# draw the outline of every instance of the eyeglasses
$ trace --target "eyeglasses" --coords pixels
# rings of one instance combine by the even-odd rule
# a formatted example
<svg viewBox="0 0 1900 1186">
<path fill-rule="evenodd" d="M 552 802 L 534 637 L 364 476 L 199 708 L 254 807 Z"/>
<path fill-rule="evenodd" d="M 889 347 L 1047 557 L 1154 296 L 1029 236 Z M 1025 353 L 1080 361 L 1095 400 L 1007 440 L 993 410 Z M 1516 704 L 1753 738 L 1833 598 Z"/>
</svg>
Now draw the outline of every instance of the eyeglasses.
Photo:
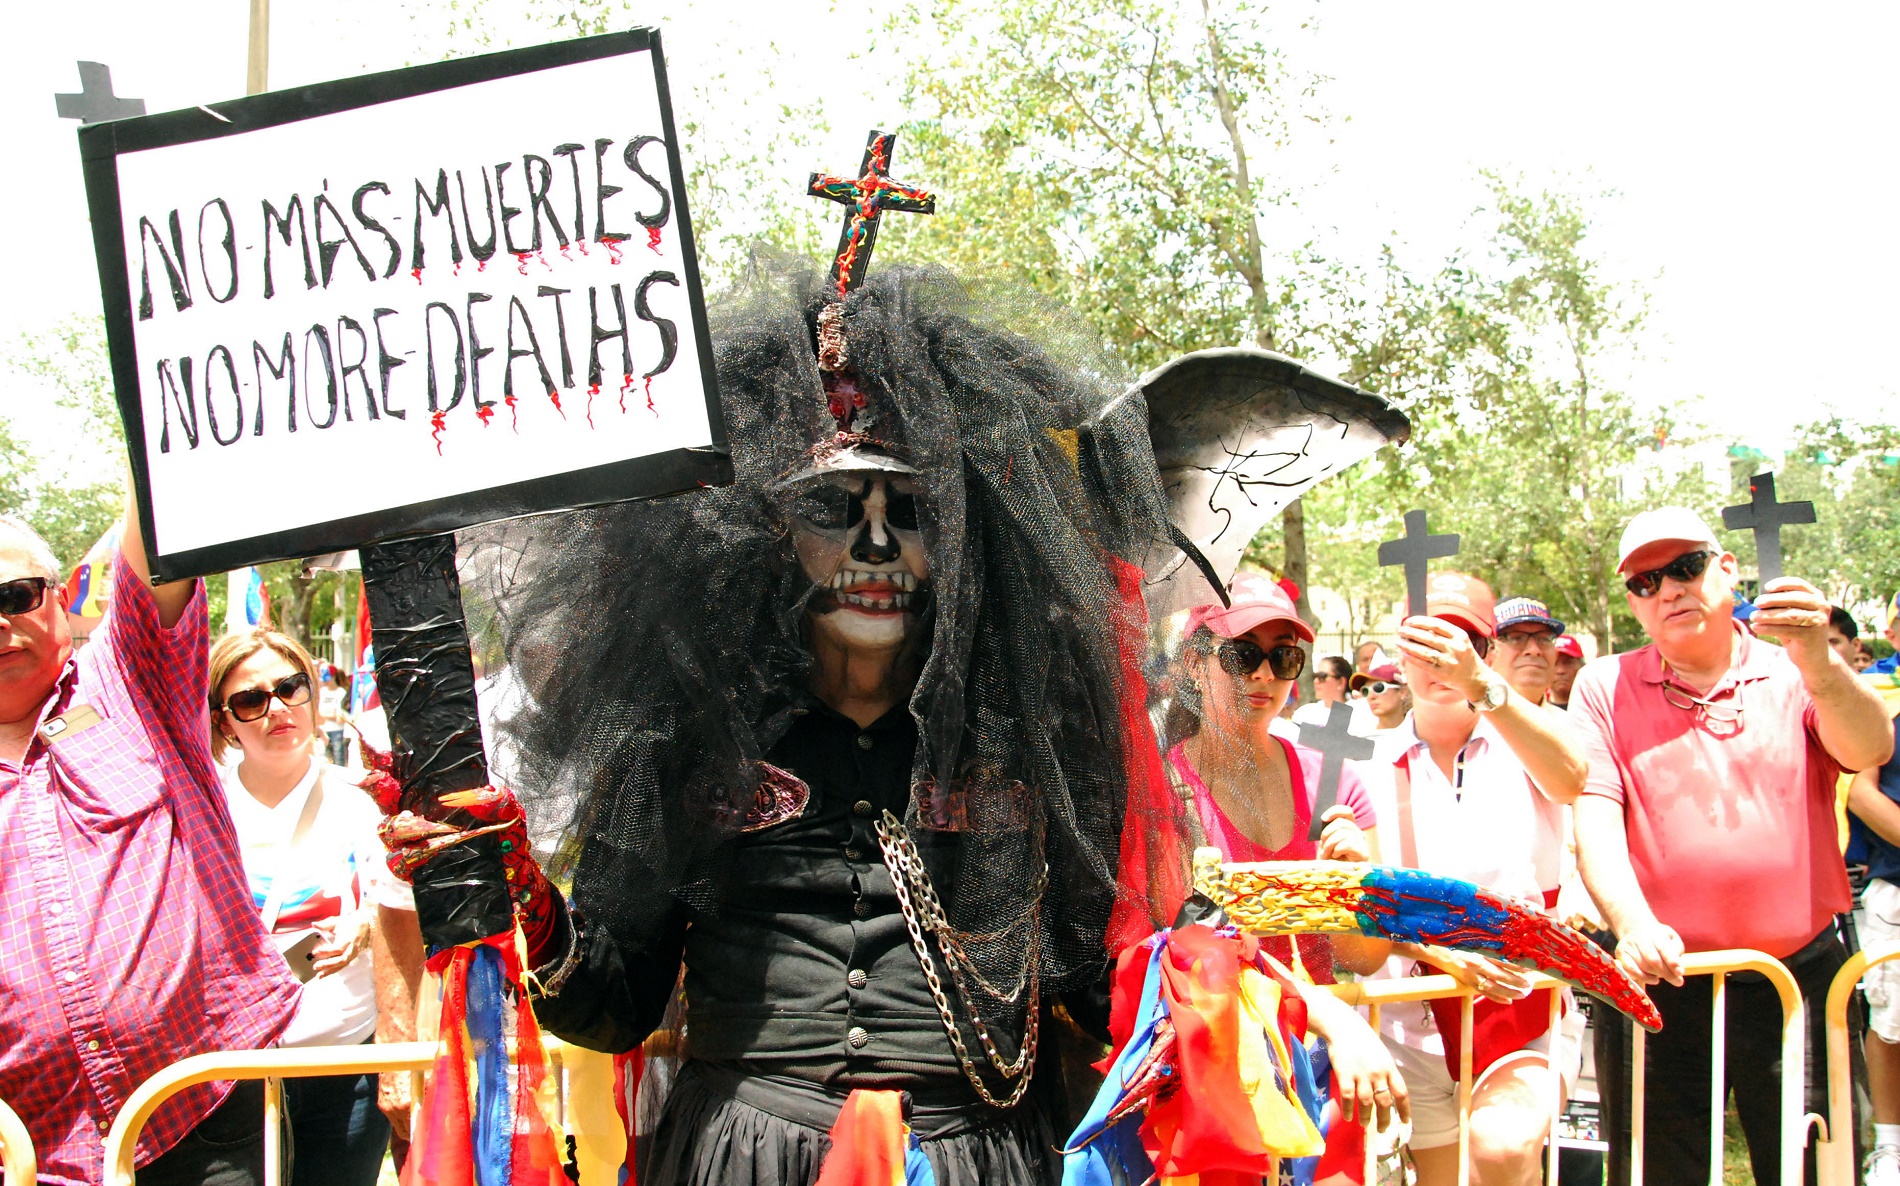
<svg viewBox="0 0 1900 1186">
<path fill-rule="evenodd" d="M 1626 587 L 1632 595 L 1644 599 L 1654 597 L 1660 589 L 1662 580 L 1666 577 L 1681 583 L 1688 583 L 1701 577 L 1717 553 L 1705 549 L 1684 554 L 1664 566 L 1635 574 L 1626 580 Z"/>
<path fill-rule="evenodd" d="M 260 719 L 268 713 L 270 703 L 274 698 L 288 708 L 298 707 L 308 702 L 311 695 L 311 683 L 306 673 L 298 672 L 285 678 L 269 689 L 246 689 L 230 694 L 223 706 L 237 721 L 248 722 Z"/>
<path fill-rule="evenodd" d="M 1465 631 L 1468 640 L 1478 658 L 1483 659 L 1487 658 L 1492 644 L 1492 638 L 1470 630 Z"/>
<path fill-rule="evenodd" d="M 1394 691 L 1402 689 L 1405 685 L 1395 682 L 1375 681 L 1362 686 L 1362 692 L 1367 696 L 1382 694 L 1388 691 Z"/>
<path fill-rule="evenodd" d="M 1558 637 L 1548 630 L 1514 631 L 1498 634 L 1497 642 L 1517 648 L 1536 646 L 1542 648 L 1554 648 Z"/>
<path fill-rule="evenodd" d="M 1320 681 L 1347 680 L 1347 676 L 1332 673 L 1320 672 L 1316 672 L 1314 678 L 1316 682 Z"/>
<path fill-rule="evenodd" d="M 28 577 L 0 583 L 0 616 L 13 616 L 34 612 L 43 604 L 46 589 L 52 583 L 45 577 Z"/>
<path fill-rule="evenodd" d="M 1741 703 L 1739 689 L 1733 698 L 1717 701 L 1703 698 L 1665 678 L 1661 685 L 1664 701 L 1674 707 L 1691 712 L 1710 726 L 1710 731 L 1719 736 L 1729 736 L 1740 732 L 1743 726 L 1744 705 Z"/>
<path fill-rule="evenodd" d="M 1230 639 L 1222 642 L 1215 652 L 1221 667 L 1229 674 L 1237 678 L 1243 678 L 1257 671 L 1263 662 L 1269 663 L 1274 677 L 1281 680 L 1296 679 L 1304 669 L 1306 658 L 1305 652 L 1300 647 L 1288 644 L 1265 649 L 1252 642 L 1242 639 Z"/>
</svg>

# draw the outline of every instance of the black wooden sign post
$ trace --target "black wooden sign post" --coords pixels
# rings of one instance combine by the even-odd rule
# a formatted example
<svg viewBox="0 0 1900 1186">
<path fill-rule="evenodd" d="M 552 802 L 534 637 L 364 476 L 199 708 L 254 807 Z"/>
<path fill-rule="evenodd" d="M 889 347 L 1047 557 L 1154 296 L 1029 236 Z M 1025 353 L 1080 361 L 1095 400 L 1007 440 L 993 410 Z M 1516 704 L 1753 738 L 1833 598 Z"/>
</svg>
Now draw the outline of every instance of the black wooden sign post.
<svg viewBox="0 0 1900 1186">
<path fill-rule="evenodd" d="M 1756 545 L 1759 582 L 1762 587 L 1784 575 L 1780 530 L 1785 525 L 1814 524 L 1817 520 L 1812 501 L 1778 502 L 1773 471 L 1754 475 L 1750 482 L 1751 502 L 1725 508 L 1723 512 L 1724 527 L 1731 530 L 1752 529 Z"/>
</svg>

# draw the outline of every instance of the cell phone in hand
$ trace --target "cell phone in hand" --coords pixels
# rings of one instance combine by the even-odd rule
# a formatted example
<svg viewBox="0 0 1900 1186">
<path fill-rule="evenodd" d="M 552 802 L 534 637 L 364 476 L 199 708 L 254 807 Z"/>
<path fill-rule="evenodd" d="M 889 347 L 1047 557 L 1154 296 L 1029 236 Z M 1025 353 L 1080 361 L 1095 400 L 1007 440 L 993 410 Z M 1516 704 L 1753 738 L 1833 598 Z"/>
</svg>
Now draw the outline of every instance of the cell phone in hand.
<svg viewBox="0 0 1900 1186">
<path fill-rule="evenodd" d="M 323 934 L 315 928 L 302 933 L 288 946 L 283 948 L 282 952 L 294 975 L 300 982 L 306 983 L 314 977 L 314 951 L 323 942 Z"/>
</svg>

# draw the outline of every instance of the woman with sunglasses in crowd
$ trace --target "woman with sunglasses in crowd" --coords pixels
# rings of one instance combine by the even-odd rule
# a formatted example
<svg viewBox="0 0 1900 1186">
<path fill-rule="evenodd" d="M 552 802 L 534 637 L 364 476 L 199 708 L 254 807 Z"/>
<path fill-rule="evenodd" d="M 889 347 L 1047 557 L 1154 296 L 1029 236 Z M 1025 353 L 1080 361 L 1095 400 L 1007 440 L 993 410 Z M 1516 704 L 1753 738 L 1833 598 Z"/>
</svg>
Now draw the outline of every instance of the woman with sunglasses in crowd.
<svg viewBox="0 0 1900 1186">
<path fill-rule="evenodd" d="M 376 830 L 380 816 L 368 796 L 326 761 L 317 715 L 315 662 L 300 644 L 279 632 L 261 628 L 222 637 L 211 649 L 209 676 L 213 755 L 224 772 L 227 800 L 253 897 L 270 932 L 304 986 L 298 1010 L 281 1040 L 281 1045 L 343 1045 L 373 1041 L 378 1019 L 377 982 L 369 947 L 379 914 L 412 931 L 415 925 L 409 889 L 388 874 Z M 294 1143 L 291 1186 L 374 1186 L 392 1128 L 378 1108 L 376 1075 L 366 1074 L 287 1079 L 286 1111 Z M 234 765 L 223 760 L 232 749 L 242 756 Z"/>
<path fill-rule="evenodd" d="M 1493 594 L 1483 582 L 1463 574 L 1445 573 L 1429 578 L 1425 614 L 1402 620 L 1397 645 L 1413 707 L 1401 726 L 1380 739 L 1374 758 L 1357 764 L 1384 829 L 1384 862 L 1460 878 L 1545 907 L 1553 905 L 1561 873 L 1563 810 L 1582 790 L 1587 766 L 1580 749 L 1557 719 L 1515 692 L 1485 661 L 1495 637 Z M 1475 1018 L 1471 1129 L 1472 1183 L 1536 1183 L 1556 1082 L 1552 1068 L 1574 1076 L 1580 1053 L 1560 1035 L 1553 1056 L 1549 997 L 1530 993 L 1527 975 L 1516 967 L 1473 954 L 1367 940 L 1394 953 L 1377 978 L 1446 972 L 1482 995 Z M 1413 1131 L 1410 1146 L 1420 1186 L 1448 1186 L 1458 1180 L 1457 1034 L 1459 1001 L 1393 1004 L 1382 1009 L 1380 1030 L 1405 1075 L 1412 1099 Z"/>
<path fill-rule="evenodd" d="M 1336 804 L 1322 812 L 1323 829 L 1317 842 L 1309 838 L 1323 755 L 1269 731 L 1293 691 L 1314 634 L 1279 584 L 1248 573 L 1234 580 L 1228 605 L 1206 604 L 1189 611 L 1167 714 L 1165 772 L 1187 819 L 1190 849 L 1210 845 L 1234 862 L 1324 860 L 1367 862 L 1375 859 L 1375 817 L 1360 781 L 1349 769 L 1341 773 Z M 1390 1114 L 1408 1115 L 1404 1080 L 1363 1019 L 1322 988 L 1306 993 L 1313 1030 L 1326 1038 L 1347 1113 L 1386 1125 Z M 1297 965 L 1317 985 L 1334 983 L 1335 963 L 1362 975 L 1380 967 L 1385 951 L 1357 936 L 1266 937 L 1263 947 L 1289 969 Z"/>
</svg>

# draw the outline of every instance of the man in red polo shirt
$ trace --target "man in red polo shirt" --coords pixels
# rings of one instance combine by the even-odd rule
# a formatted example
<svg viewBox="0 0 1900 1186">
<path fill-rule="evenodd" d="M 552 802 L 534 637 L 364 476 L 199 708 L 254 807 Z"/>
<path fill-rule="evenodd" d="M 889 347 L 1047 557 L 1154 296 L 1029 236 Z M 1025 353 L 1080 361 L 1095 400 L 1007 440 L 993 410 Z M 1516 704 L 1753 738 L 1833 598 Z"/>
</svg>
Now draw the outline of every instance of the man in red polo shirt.
<svg viewBox="0 0 1900 1186">
<path fill-rule="evenodd" d="M 1730 948 L 1760 949 L 1786 962 L 1808 1000 L 1808 1109 L 1826 1114 L 1822 999 L 1846 954 L 1834 917 L 1850 908 L 1850 890 L 1836 841 L 1835 786 L 1840 772 L 1878 766 L 1890 755 L 1894 740 L 1879 699 L 1827 645 L 1829 605 L 1812 585 L 1792 577 L 1769 582 L 1757 601 L 1752 634 L 1731 619 L 1737 564 L 1696 514 L 1681 507 L 1638 514 L 1623 533 L 1618 571 L 1626 577 L 1629 606 L 1652 644 L 1591 663 L 1577 676 L 1569 706 L 1589 758 L 1589 777 L 1574 812 L 1580 864 L 1586 885 L 1616 936 L 1618 963 L 1649 984 L 1665 1025 L 1647 1044 L 1646 1182 L 1707 1182 L 1709 1173 L 1711 994 L 1706 984 L 1683 987 L 1682 952 Z M 1730 976 L 1726 1008 L 1727 1068 L 1757 1181 L 1779 1181 L 1780 1000 L 1758 974 Z M 1598 1064 L 1614 1183 L 1627 1180 L 1628 1039 L 1607 1025 L 1599 1031 Z M 1806 1175 L 1815 1180 L 1811 1146 Z"/>
</svg>

